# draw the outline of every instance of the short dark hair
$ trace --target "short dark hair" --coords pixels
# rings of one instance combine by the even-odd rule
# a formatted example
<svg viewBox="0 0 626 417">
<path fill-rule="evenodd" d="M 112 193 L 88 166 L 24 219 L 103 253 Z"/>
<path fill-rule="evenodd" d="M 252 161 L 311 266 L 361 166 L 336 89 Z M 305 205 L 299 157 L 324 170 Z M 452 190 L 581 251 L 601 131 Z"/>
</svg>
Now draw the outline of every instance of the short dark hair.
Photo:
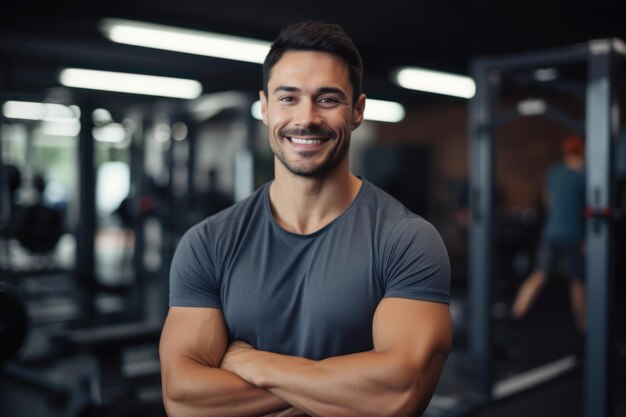
<svg viewBox="0 0 626 417">
<path fill-rule="evenodd" d="M 292 51 L 315 51 L 324 52 L 336 55 L 347 64 L 349 72 L 349 78 L 353 88 L 353 104 L 356 102 L 362 91 L 362 80 L 363 66 L 360 54 L 353 42 L 339 25 L 310 21 L 304 21 L 284 28 L 274 42 L 263 64 L 263 89 L 266 95 L 268 94 L 268 84 L 272 69 L 276 63 L 280 60 L 285 52 Z"/>
<path fill-rule="evenodd" d="M 561 150 L 564 156 L 571 155 L 580 156 L 580 157 L 584 156 L 584 152 L 585 144 L 583 138 L 577 135 L 570 135 L 565 137 L 561 144 Z"/>
</svg>

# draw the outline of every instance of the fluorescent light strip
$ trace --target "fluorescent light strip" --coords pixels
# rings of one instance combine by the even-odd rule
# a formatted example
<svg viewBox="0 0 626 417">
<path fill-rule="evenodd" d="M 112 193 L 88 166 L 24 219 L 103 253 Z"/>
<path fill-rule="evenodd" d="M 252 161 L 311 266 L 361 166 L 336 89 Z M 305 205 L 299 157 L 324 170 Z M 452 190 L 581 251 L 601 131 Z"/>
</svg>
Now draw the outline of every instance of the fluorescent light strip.
<svg viewBox="0 0 626 417">
<path fill-rule="evenodd" d="M 365 107 L 364 118 L 368 120 L 396 123 L 402 121 L 405 115 L 405 108 L 399 103 L 374 99 L 367 98 Z"/>
<path fill-rule="evenodd" d="M 69 68 L 62 71 L 59 78 L 62 85 L 69 87 L 81 88 L 128 93 L 158 96 L 188 99 L 193 99 L 198 97 L 202 92 L 202 85 L 197 81 L 193 80 L 136 74 Z"/>
<path fill-rule="evenodd" d="M 71 108 L 64 105 L 51 103 L 28 102 L 20 101 L 8 101 L 3 104 L 2 110 L 5 117 L 11 119 L 35 120 L 58 121 L 72 120 L 77 119 L 75 111 Z"/>
<path fill-rule="evenodd" d="M 394 81 L 402 87 L 409 89 L 447 95 L 464 98 L 473 98 L 476 89 L 475 83 L 471 77 L 412 67 L 406 67 L 396 70 L 394 76 Z"/>
<path fill-rule="evenodd" d="M 263 63 L 272 43 L 264 41 L 213 33 L 120 19 L 103 19 L 101 29 L 110 40 L 119 43 L 186 53 L 256 63 Z"/>
<path fill-rule="evenodd" d="M 405 115 L 405 109 L 401 104 L 394 102 L 373 99 L 367 98 L 365 108 L 364 119 L 368 120 L 395 123 L 402 121 Z M 254 118 L 258 120 L 262 120 L 261 107 L 261 103 L 257 100 L 252 104 L 251 113 Z"/>
</svg>

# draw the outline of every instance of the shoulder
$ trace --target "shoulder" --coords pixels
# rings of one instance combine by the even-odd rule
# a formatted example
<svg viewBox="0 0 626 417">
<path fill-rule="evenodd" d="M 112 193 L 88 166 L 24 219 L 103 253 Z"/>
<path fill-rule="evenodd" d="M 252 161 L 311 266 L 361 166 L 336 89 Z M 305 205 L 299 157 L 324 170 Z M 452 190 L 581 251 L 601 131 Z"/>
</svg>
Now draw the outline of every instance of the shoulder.
<svg viewBox="0 0 626 417">
<path fill-rule="evenodd" d="M 399 234 L 406 233 L 413 234 L 417 233 L 426 234 L 438 234 L 434 227 L 420 215 L 412 212 L 399 201 L 388 193 L 371 183 L 364 180 L 363 200 L 362 205 L 367 210 L 376 217 L 376 223 L 382 236 L 387 236 L 391 234 Z"/>
<path fill-rule="evenodd" d="M 220 242 L 220 245 L 225 245 L 237 234 L 237 230 L 241 230 L 243 224 L 257 221 L 259 215 L 263 215 L 264 208 L 264 192 L 267 186 L 267 184 L 258 189 L 253 194 L 241 201 L 207 218 L 196 224 L 187 230 L 182 237 L 178 245 L 177 252 L 181 252 L 185 254 L 193 253 L 196 255 L 212 256 L 214 251 L 215 242 Z"/>
<path fill-rule="evenodd" d="M 387 231 L 383 243 L 382 250 L 386 257 L 398 258 L 411 257 L 415 259 L 427 260 L 434 263 L 441 264 L 449 264 L 447 250 L 443 241 L 439 233 L 433 225 L 422 217 L 411 213 L 411 214 L 399 217 Z"/>
<path fill-rule="evenodd" d="M 396 199 L 371 183 L 364 181 L 364 199 L 369 211 L 375 213 L 376 219 L 376 224 L 381 260 L 392 258 L 401 258 L 410 254 L 415 258 L 430 258 L 433 262 L 445 264 L 449 262 L 445 245 L 439 233 L 433 225 L 421 216 L 412 212 Z"/>
<path fill-rule="evenodd" d="M 377 253 L 378 268 L 385 290 L 385 297 L 397 297 L 449 303 L 451 270 L 447 250 L 441 236 L 433 225 L 422 217 L 411 212 L 402 206 L 403 210 L 398 210 L 393 216 L 381 221 L 381 238 Z"/>
<path fill-rule="evenodd" d="M 372 183 L 364 179 L 363 180 L 361 200 L 360 202 L 362 207 L 375 213 L 381 220 L 385 220 L 387 222 L 391 222 L 407 215 L 415 216 L 415 214 L 409 211 L 400 201 Z"/>
</svg>

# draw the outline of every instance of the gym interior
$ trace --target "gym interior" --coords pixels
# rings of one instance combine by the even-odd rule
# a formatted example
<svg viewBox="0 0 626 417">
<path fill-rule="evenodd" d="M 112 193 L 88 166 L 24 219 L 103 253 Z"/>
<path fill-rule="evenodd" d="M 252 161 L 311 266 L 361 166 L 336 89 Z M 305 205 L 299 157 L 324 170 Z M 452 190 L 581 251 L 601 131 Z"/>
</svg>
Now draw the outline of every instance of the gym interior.
<svg viewBox="0 0 626 417">
<path fill-rule="evenodd" d="M 340 24 L 353 39 L 364 60 L 365 121 L 351 136 L 350 169 L 392 195 L 437 227 L 446 245 L 452 266 L 451 297 L 454 343 L 425 417 L 549 416 L 626 417 L 626 72 L 626 26 L 617 1 L 580 5 L 558 0 L 543 3 L 499 2 L 303 2 L 234 0 L 215 2 L 125 0 L 82 3 L 24 1 L 0 5 L 0 416 L 9 417 L 164 416 L 157 343 L 168 308 L 169 267 L 179 240 L 189 227 L 241 200 L 273 178 L 273 156 L 259 110 L 258 93 L 262 84 L 261 65 L 271 42 L 283 26 L 307 19 Z M 546 216 L 545 183 L 549 168 L 561 159 L 561 140 L 574 136 L 584 139 L 584 267 L 586 331 L 581 332 L 571 312 L 567 270 L 558 264 L 522 318 L 511 313 L 517 292 L 534 269 Z M 215 38 L 231 42 L 225 47 L 217 46 Z"/>
</svg>

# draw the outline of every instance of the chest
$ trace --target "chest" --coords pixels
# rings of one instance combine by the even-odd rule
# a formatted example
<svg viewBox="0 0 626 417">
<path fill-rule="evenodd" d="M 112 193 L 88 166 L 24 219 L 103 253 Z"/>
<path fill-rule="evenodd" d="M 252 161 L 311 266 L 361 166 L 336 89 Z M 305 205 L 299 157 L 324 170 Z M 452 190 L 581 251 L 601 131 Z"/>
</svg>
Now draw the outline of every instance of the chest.
<svg viewBox="0 0 626 417">
<path fill-rule="evenodd" d="M 361 235 L 350 239 L 338 239 L 336 234 L 327 238 L 297 239 L 281 236 L 274 236 L 258 239 L 252 236 L 229 258 L 220 278 L 222 305 L 231 338 L 248 341 L 259 348 L 304 356 L 317 356 L 318 353 L 307 352 L 314 346 L 320 345 L 331 350 L 328 354 L 338 354 L 335 350 L 354 350 L 353 342 L 363 346 L 371 343 L 371 327 L 373 315 L 383 293 L 376 269 L 375 251 L 370 240 Z"/>
</svg>

